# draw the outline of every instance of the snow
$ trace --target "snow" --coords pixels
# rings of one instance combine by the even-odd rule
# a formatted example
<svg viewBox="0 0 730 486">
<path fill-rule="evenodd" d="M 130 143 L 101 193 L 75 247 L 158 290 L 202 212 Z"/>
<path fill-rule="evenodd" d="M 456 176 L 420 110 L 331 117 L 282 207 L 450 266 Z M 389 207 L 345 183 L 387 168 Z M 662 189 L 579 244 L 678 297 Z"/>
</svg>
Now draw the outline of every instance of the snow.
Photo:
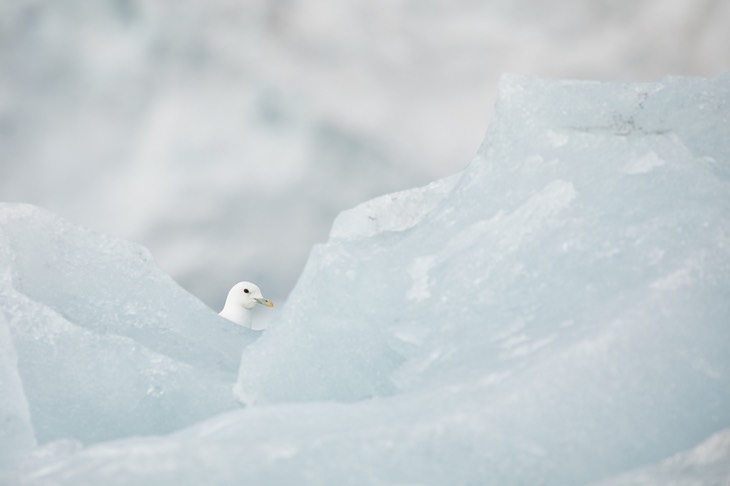
<svg viewBox="0 0 730 486">
<path fill-rule="evenodd" d="M 668 78 L 656 83 L 608 83 L 549 80 L 512 75 L 503 77 L 494 118 L 475 160 L 461 173 L 427 186 L 375 199 L 337 217 L 329 242 L 315 246 L 290 298 L 258 339 L 248 331 L 232 340 L 225 322 L 162 274 L 139 247 L 77 228 L 40 210 L 11 204 L 0 208 L 4 262 L 12 275 L 2 293 L 23 387 L 39 446 L 10 476 L 16 484 L 496 484 L 586 484 L 598 481 L 659 484 L 682 477 L 684 464 L 691 464 L 693 481 L 721 481 L 728 462 L 725 435 L 730 423 L 730 299 L 730 142 L 730 78 Z M 70 399 L 87 414 L 101 414 L 105 428 L 123 421 L 126 429 L 100 431 L 79 416 L 68 424 L 57 419 Z M 151 395 L 151 406 L 141 411 L 129 405 Z M 23 409 L 16 392 L 12 410 Z"/>
</svg>

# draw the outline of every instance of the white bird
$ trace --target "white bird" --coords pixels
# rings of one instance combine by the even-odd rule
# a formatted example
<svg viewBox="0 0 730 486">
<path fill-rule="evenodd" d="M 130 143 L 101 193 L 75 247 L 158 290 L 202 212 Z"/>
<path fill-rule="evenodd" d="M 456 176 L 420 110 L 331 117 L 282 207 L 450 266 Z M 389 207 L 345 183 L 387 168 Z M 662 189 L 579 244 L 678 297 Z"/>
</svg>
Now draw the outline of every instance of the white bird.
<svg viewBox="0 0 730 486">
<path fill-rule="evenodd" d="M 257 285 L 249 282 L 239 282 L 230 289 L 224 307 L 219 315 L 233 322 L 243 326 L 251 328 L 251 310 L 258 304 L 270 307 L 275 306 L 272 302 L 264 298 L 261 291 Z"/>
</svg>

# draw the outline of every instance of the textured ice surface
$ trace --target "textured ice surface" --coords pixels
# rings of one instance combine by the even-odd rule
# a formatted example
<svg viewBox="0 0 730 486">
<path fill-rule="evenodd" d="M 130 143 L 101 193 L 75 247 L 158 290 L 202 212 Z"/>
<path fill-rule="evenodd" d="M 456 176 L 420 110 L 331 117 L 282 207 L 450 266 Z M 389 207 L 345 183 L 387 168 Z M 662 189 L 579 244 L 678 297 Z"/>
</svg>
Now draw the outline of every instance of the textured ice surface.
<svg viewBox="0 0 730 486">
<path fill-rule="evenodd" d="M 658 464 L 646 467 L 597 484 L 596 486 L 637 486 L 649 484 L 667 486 L 727 486 L 730 482 L 730 429 L 726 429 L 715 434 L 692 449 L 674 456 Z"/>
<path fill-rule="evenodd" d="M 330 234 L 330 239 L 347 239 L 367 237 L 386 231 L 402 231 L 416 225 L 424 217 L 432 211 L 436 206 L 451 190 L 459 179 L 458 175 L 434 182 L 424 187 L 381 196 L 360 205 L 357 209 L 343 212 L 335 219 Z"/>
<path fill-rule="evenodd" d="M 230 396 L 230 383 L 237 369 L 241 348 L 254 339 L 255 333 L 230 324 L 180 288 L 154 265 L 146 251 L 140 247 L 79 228 L 31 206 L 2 204 L 0 208 L 0 310 L 9 324 L 11 340 L 8 345 L 16 350 L 19 373 L 38 442 L 60 438 L 70 438 L 90 442 L 132 435 L 169 432 L 215 413 L 236 407 Z"/>
<path fill-rule="evenodd" d="M 696 363 L 713 355 L 700 342 L 682 340 L 685 332 L 701 340 L 724 332 L 730 302 L 719 297 L 728 289 L 727 207 L 729 203 L 728 78 L 712 81 L 672 78 L 660 84 L 604 84 L 585 82 L 550 82 L 506 77 L 501 89 L 496 118 L 477 159 L 464 173 L 451 193 L 413 227 L 362 238 L 336 224 L 333 240 L 315 250 L 280 323 L 244 354 L 238 390 L 244 398 L 257 402 L 295 401 L 314 398 L 350 400 L 454 382 L 455 378 L 505 372 L 510 374 L 547 354 L 554 366 L 559 357 L 606 347 L 606 353 L 589 353 L 588 359 L 616 360 L 615 367 L 657 359 L 668 367 L 681 351 L 688 354 L 675 363 L 681 372 L 690 361 L 706 380 L 729 364 L 721 359 L 716 373 Z M 371 202 L 339 217 L 338 222 L 359 220 L 364 236 L 372 235 Z M 551 379 L 569 380 L 591 380 L 587 374 L 562 373 Z M 632 374 L 620 375 L 621 381 L 600 384 L 627 387 Z M 648 353 L 662 348 L 660 343 L 681 345 L 664 353 Z M 287 348 L 289 359 L 280 360 L 277 353 Z M 413 197 L 422 198 L 425 190 L 417 189 Z M 657 380 L 657 393 L 665 387 Z M 647 158 L 664 162 L 647 164 Z M 646 376 L 636 376 L 642 386 Z"/>
<path fill-rule="evenodd" d="M 244 349 L 235 394 L 250 407 L 226 413 L 171 435 L 103 443 L 27 468 L 21 479 L 26 484 L 292 484 L 582 484 L 607 479 L 689 450 L 730 424 L 730 216 L 730 78 L 703 79 L 669 78 L 659 83 L 631 84 L 549 81 L 511 76 L 504 78 L 493 124 L 477 157 L 464 173 L 424 188 L 371 201 L 338 218 L 329 243 L 316 247 L 286 307 L 261 338 Z"/>
<path fill-rule="evenodd" d="M 0 312 L 0 472 L 9 468 L 32 449 L 35 443 L 27 402 L 23 390 L 17 367 L 17 357 L 7 323 Z"/>
</svg>

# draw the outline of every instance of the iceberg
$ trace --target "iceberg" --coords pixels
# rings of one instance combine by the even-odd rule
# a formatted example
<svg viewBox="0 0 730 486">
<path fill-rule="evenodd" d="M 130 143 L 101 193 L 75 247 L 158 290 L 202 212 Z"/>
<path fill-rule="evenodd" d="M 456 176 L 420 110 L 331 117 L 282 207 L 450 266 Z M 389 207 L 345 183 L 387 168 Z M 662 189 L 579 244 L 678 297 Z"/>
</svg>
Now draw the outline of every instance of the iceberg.
<svg viewBox="0 0 730 486">
<path fill-rule="evenodd" d="M 17 353 L 17 369 L 37 440 L 41 443 L 56 439 L 72 438 L 87 443 L 134 435 L 167 433 L 238 405 L 230 396 L 230 383 L 235 377 L 241 350 L 256 338 L 258 334 L 227 322 L 187 293 L 156 267 L 146 249 L 80 228 L 35 207 L 3 203 L 0 207 L 0 309 L 5 316 L 3 342 Z"/>
<path fill-rule="evenodd" d="M 705 454 L 727 454 L 725 430 L 730 429 L 730 198 L 730 75 L 711 79 L 671 77 L 655 83 L 609 83 L 547 80 L 510 75 L 503 78 L 492 124 L 475 159 L 463 172 L 421 188 L 376 198 L 338 216 L 327 243 L 316 246 L 288 302 L 258 339 L 243 339 L 234 346 L 242 350 L 233 392 L 242 409 L 197 411 L 207 419 L 166 434 L 102 442 L 61 454 L 38 454 L 17 472 L 17 484 L 514 484 L 572 485 L 603 481 L 624 484 L 637 476 L 649 484 L 666 484 L 672 458 L 696 466 L 692 479 L 712 481 L 729 461 Z M 138 247 L 106 250 L 104 238 L 80 239 L 64 226 L 48 231 L 49 246 L 21 266 L 32 281 L 14 285 L 49 312 L 99 336 L 100 328 L 200 370 L 209 370 L 213 346 L 173 346 L 165 333 L 137 331 L 124 308 L 113 305 L 105 315 L 96 308 L 104 285 L 142 285 L 138 299 L 174 333 L 183 328 L 205 342 L 219 343 L 218 323 L 157 272 L 149 281 L 120 272 L 117 284 L 103 282 L 85 263 L 86 254 L 134 254 Z M 72 304 L 54 294 L 36 273 L 53 280 L 52 260 L 64 260 L 85 301 Z M 59 392 L 53 384 L 23 376 L 23 355 L 33 341 L 15 330 L 20 372 L 38 435 L 31 390 Z M 126 419 L 137 427 L 150 419 L 146 413 Z M 132 357 L 139 368 L 148 369 L 148 354 Z M 122 378 L 136 381 L 140 372 L 131 368 Z M 180 379 L 164 376 L 161 385 Z"/>
</svg>

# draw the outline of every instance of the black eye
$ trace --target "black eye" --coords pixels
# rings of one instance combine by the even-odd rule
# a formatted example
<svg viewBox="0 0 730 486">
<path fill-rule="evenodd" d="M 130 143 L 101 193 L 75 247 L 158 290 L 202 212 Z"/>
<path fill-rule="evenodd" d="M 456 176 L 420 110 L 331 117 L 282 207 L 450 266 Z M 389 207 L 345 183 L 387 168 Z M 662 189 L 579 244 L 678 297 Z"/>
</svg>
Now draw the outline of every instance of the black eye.
<svg viewBox="0 0 730 486">
<path fill-rule="evenodd" d="M 249 290 L 248 289 L 244 289 L 244 293 L 249 293 Z"/>
</svg>

